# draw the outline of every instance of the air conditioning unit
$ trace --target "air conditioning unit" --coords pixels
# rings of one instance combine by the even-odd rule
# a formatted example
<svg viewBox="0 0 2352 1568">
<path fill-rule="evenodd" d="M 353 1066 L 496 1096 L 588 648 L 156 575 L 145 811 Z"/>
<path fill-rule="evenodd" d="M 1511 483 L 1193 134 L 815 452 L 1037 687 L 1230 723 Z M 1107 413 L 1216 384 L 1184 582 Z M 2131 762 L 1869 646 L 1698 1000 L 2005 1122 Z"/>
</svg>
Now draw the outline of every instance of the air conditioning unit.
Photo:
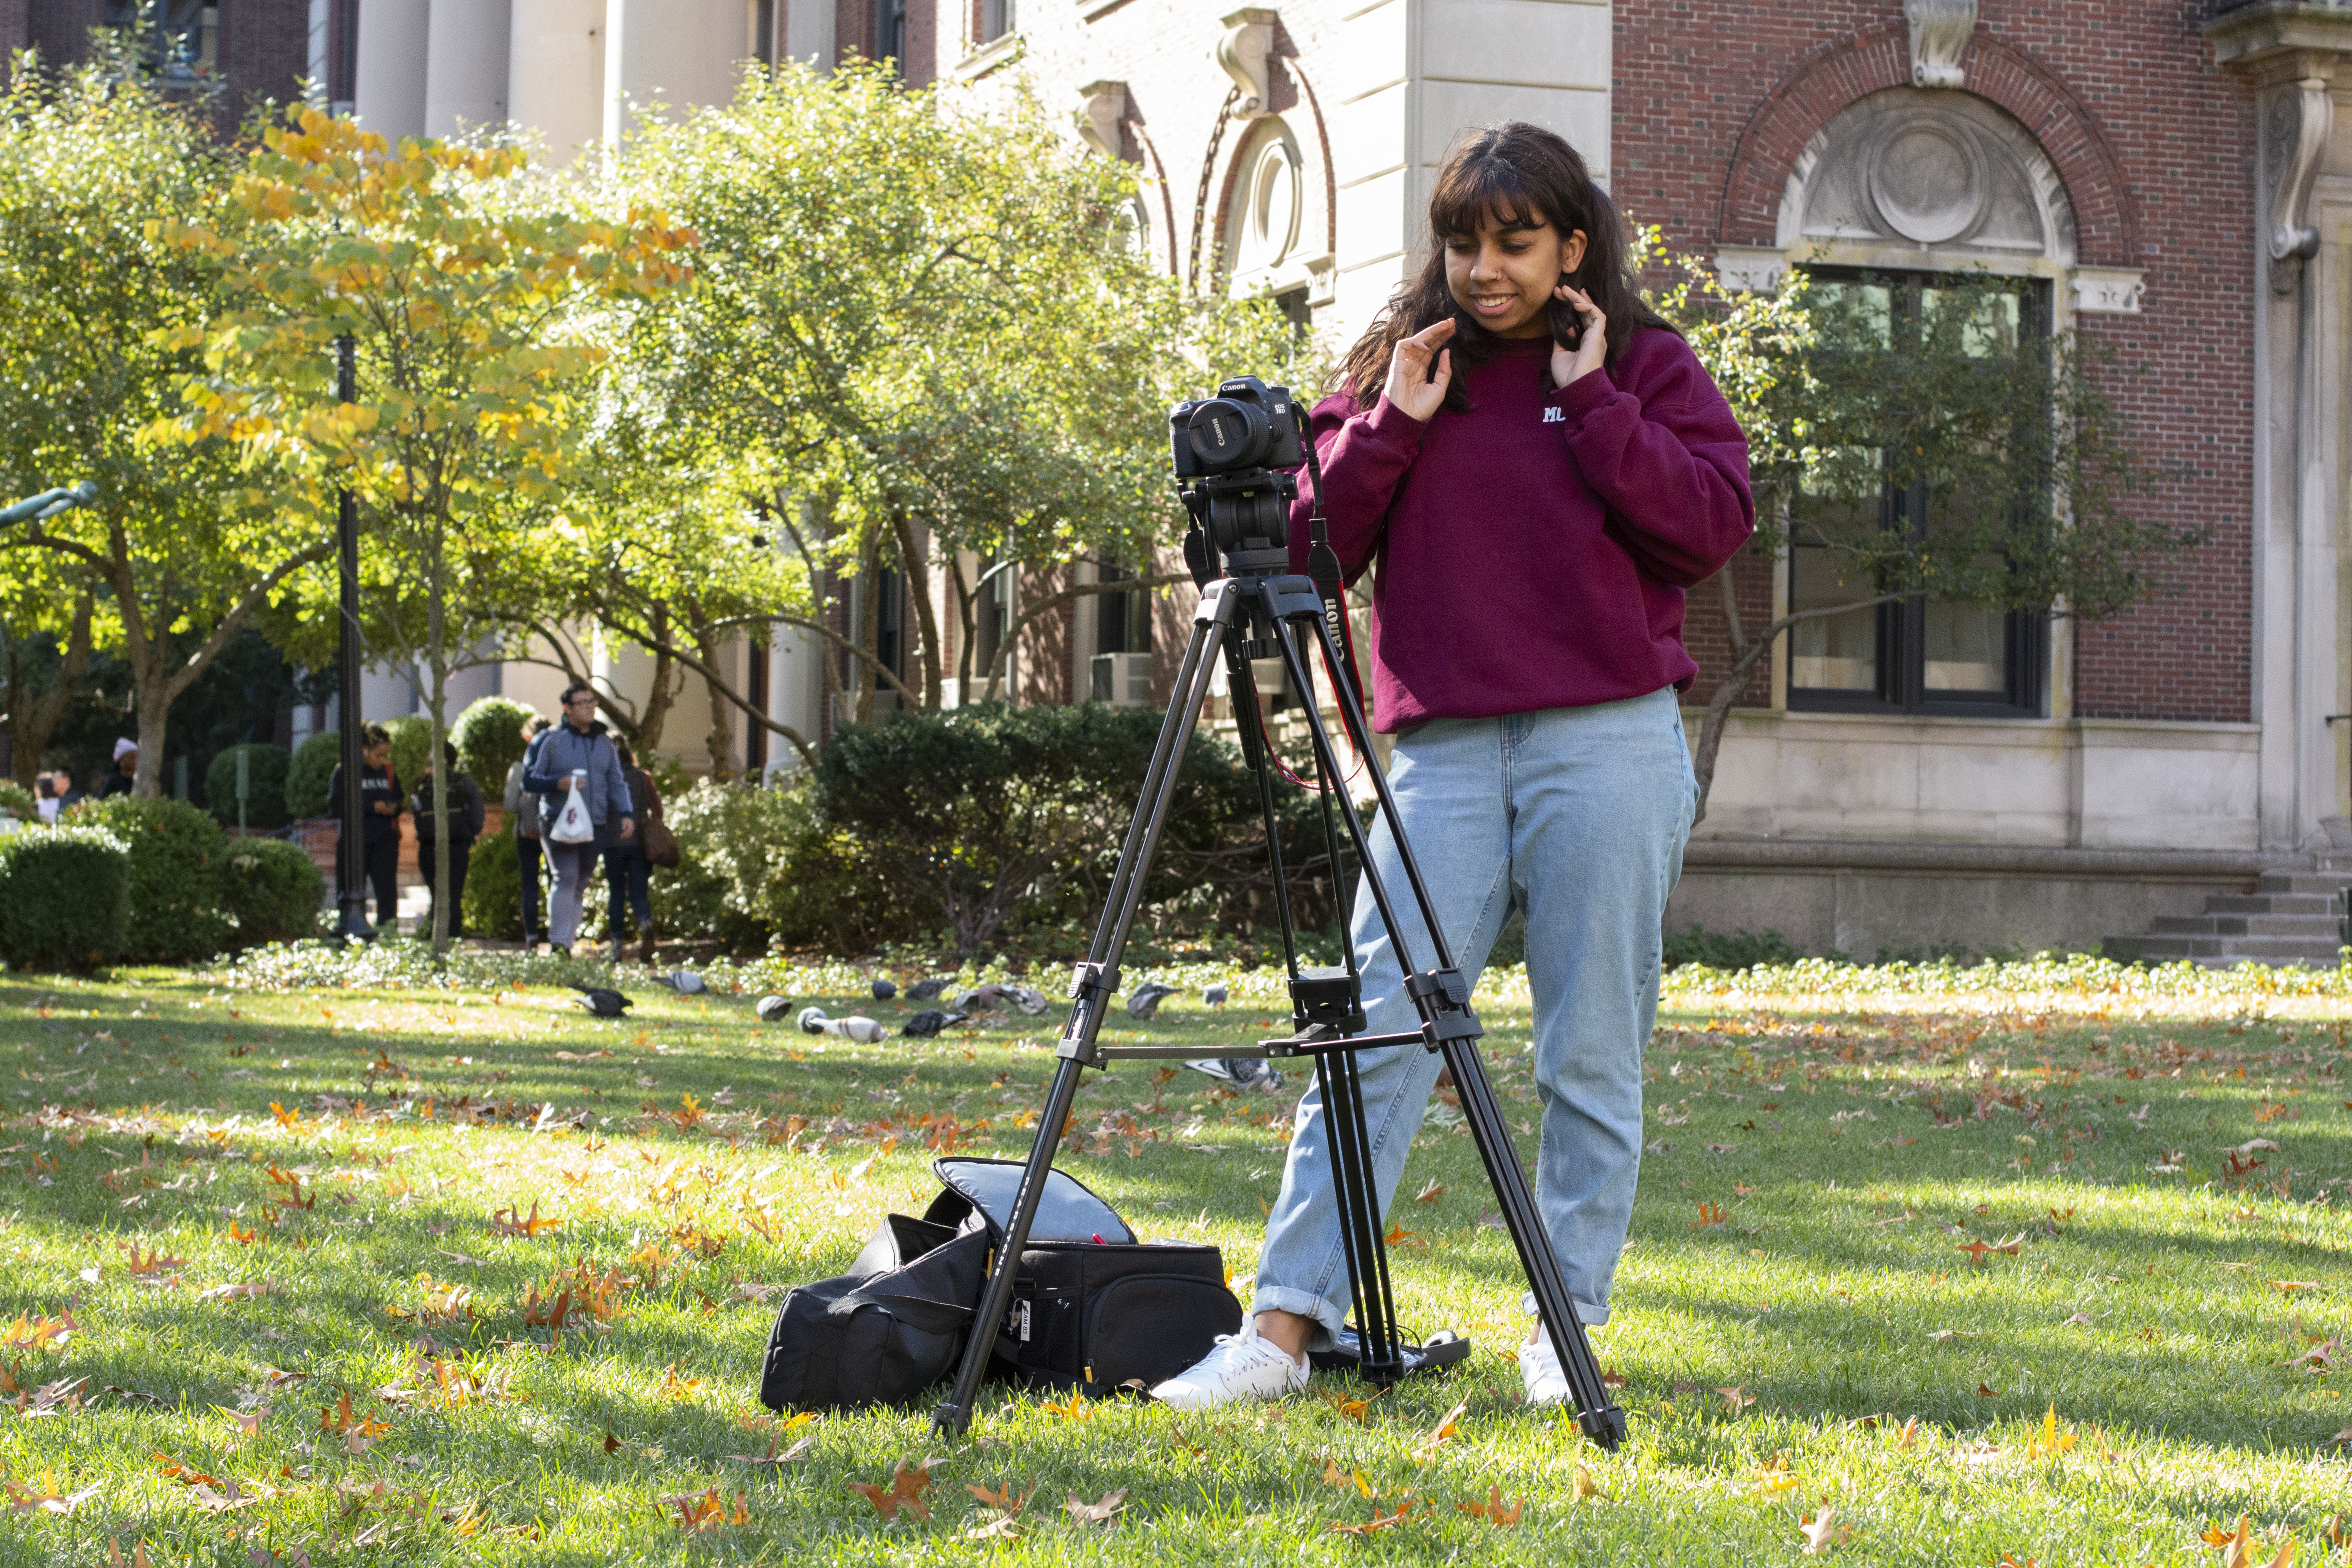
<svg viewBox="0 0 2352 1568">
<path fill-rule="evenodd" d="M 1150 703 L 1150 655 L 1147 653 L 1115 653 L 1096 655 L 1091 660 L 1089 700 L 1107 702 L 1118 707 L 1145 707 Z"/>
</svg>

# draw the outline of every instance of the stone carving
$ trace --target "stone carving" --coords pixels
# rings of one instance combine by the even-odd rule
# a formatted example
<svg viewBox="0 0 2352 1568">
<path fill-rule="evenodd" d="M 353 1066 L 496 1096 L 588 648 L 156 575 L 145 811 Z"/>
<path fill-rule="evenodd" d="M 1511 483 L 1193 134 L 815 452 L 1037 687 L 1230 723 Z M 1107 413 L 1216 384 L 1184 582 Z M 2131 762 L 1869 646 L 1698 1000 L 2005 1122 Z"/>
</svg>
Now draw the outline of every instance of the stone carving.
<svg viewBox="0 0 2352 1568">
<path fill-rule="evenodd" d="M 1079 87 L 1080 106 L 1074 117 L 1081 139 L 1098 152 L 1116 160 L 1124 158 L 1122 123 L 1127 112 L 1128 90 L 1125 81 L 1099 80 Z"/>
<path fill-rule="evenodd" d="M 1239 94 L 1232 115 L 1244 121 L 1261 118 L 1272 111 L 1271 72 L 1275 27 L 1278 18 L 1275 9 L 1247 8 L 1228 14 L 1221 21 L 1225 30 L 1213 50 L 1215 61 L 1237 85 Z"/>
<path fill-rule="evenodd" d="M 2140 313 L 2145 286 L 2141 269 L 2087 268 L 2075 268 L 2068 277 L 2074 310 L 2079 312 L 2098 313 Z"/>
<path fill-rule="evenodd" d="M 2304 261 L 2318 252 L 2321 237 L 2317 228 L 2301 222 L 2332 127 L 2332 101 L 2326 77 L 2308 75 L 2274 89 L 2268 104 L 2263 125 L 2263 177 L 2267 198 L 2266 239 L 2271 286 L 2276 294 L 2293 294 L 2300 282 Z"/>
<path fill-rule="evenodd" d="M 1842 111 L 1812 139 L 1791 174 L 1777 240 L 1784 252 L 1811 242 L 1838 241 L 1982 254 L 1987 259 L 2043 258 L 2070 266 L 2075 254 L 2073 212 L 2054 167 L 2026 128 L 1986 101 L 1967 95 L 1895 87 L 1864 98 Z"/>
<path fill-rule="evenodd" d="M 1906 0 L 1904 10 L 1908 27 L 1913 83 L 1921 89 L 1958 89 L 1963 85 L 1962 56 L 1976 25 L 1977 0 Z"/>
</svg>

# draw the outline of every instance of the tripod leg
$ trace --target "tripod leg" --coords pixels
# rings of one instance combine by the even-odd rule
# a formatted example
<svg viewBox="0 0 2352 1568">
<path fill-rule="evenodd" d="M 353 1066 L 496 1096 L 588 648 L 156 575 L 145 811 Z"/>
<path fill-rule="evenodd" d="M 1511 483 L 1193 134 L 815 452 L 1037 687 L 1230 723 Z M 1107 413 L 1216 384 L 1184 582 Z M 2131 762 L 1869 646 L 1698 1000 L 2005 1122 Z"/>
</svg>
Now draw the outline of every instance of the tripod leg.
<svg viewBox="0 0 2352 1568">
<path fill-rule="evenodd" d="M 1180 685 L 1160 732 L 1087 962 L 1078 967 L 1073 988 L 1073 1006 L 1056 1051 L 1056 1071 L 949 1399 L 934 1410 L 934 1430 L 948 1436 L 961 1435 L 969 1426 L 973 1401 L 1010 1302 L 1017 1269 L 1083 1069 L 1097 1061 L 1094 1045 L 1118 983 L 1118 964 L 1169 808 L 1182 759 L 1216 667 L 1207 653 L 1231 626 L 1238 599 L 1222 581 L 1204 592 L 1180 670 Z"/>
<path fill-rule="evenodd" d="M 1611 1400 L 1571 1297 L 1474 1040 L 1479 1032 L 1465 993 L 1454 997 L 1444 990 L 1445 981 L 1461 984 L 1426 887 L 1412 856 L 1385 777 L 1374 772 L 1373 782 L 1395 848 L 1439 961 L 1436 974 L 1414 974 L 1402 945 L 1400 928 L 1352 813 L 1349 825 L 1366 879 L 1423 1019 L 1423 1029 L 1453 1071 L 1463 1110 L 1580 1414 L 1581 1429 L 1612 1451 L 1625 1436 L 1624 1414 Z M 1341 702 L 1341 718 L 1357 750 L 1369 753 L 1369 731 L 1360 713 Z M 1277 641 L 1296 679 L 1305 662 L 1285 622 L 1277 628 Z M 1310 710 L 1309 720 L 1320 761 L 1337 769 L 1319 711 Z M 1329 658 L 1337 658 L 1328 625 L 1318 616 L 1299 618 L 1313 623 Z"/>
</svg>

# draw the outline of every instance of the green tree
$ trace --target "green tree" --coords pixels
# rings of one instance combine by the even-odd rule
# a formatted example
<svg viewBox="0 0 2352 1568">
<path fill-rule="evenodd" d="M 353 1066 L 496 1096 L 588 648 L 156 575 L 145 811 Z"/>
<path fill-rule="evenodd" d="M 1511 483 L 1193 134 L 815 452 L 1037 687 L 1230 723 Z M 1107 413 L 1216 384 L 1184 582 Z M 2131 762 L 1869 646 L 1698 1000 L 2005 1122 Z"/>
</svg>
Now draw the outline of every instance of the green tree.
<svg viewBox="0 0 2352 1568">
<path fill-rule="evenodd" d="M 2021 316 L 2015 286 L 1989 275 L 1942 281 L 1907 321 L 1869 282 L 1819 284 L 1793 267 L 1772 291 L 1724 291 L 1704 261 L 1668 255 L 1655 228 L 1643 235 L 1653 267 L 1670 279 L 1653 302 L 1683 330 L 1747 430 L 1759 521 L 1753 548 L 1779 562 L 1795 541 L 1822 552 L 1832 580 L 1853 588 L 1838 604 L 1796 606 L 1751 630 L 1740 613 L 1731 570 L 1716 574 L 1734 658 L 1713 687 L 1694 752 L 1701 819 L 1730 710 L 1782 637 L 1801 624 L 1919 595 L 1962 606 L 2098 621 L 2170 591 L 2165 569 L 2207 535 L 2146 516 L 2145 501 L 2184 476 L 2147 463 L 2110 389 L 2124 374 L 2109 352 L 2079 331 L 2041 336 Z M 1935 526 L 1913 528 L 1883 501 L 1918 486 L 1935 498 Z"/>
<path fill-rule="evenodd" d="M 688 277 L 677 256 L 693 237 L 649 212 L 600 220 L 568 184 L 533 175 L 518 149 L 384 139 L 309 108 L 267 132 L 237 176 L 221 225 L 159 224 L 163 238 L 217 269 L 227 307 L 207 320 L 157 334 L 174 347 L 201 347 L 208 374 L 185 378 L 174 435 L 186 441 L 230 440 L 272 483 L 282 507 L 323 523 L 347 485 L 364 514 L 382 595 L 365 623 L 375 657 L 408 670 L 423 695 L 436 759 L 447 735 L 447 677 L 468 662 L 499 607 L 544 591 L 533 524 L 548 517 L 580 455 L 584 385 L 609 353 L 589 301 L 649 297 Z M 435 952 L 447 944 L 447 798 L 436 791 Z M 335 343 L 344 337 L 354 344 L 358 397 L 346 403 L 337 392 Z"/>
<path fill-rule="evenodd" d="M 909 706 L 940 706 L 946 640 L 929 591 L 913 595 L 915 671 L 902 683 L 876 657 L 873 617 L 840 632 L 825 603 L 828 585 L 891 565 L 924 590 L 936 567 L 963 623 L 961 679 L 972 693 L 971 654 L 982 574 L 999 562 L 1036 573 L 1092 557 L 1138 563 L 1181 530 L 1166 477 L 1168 405 L 1214 376 L 1280 371 L 1297 355 L 1293 331 L 1269 301 L 1194 300 L 1126 237 L 1135 171 L 1081 151 L 1025 96 L 992 108 L 955 87 L 908 90 L 884 67 L 855 65 L 823 79 L 798 66 L 751 76 L 733 103 L 641 130 L 621 171 L 624 194 L 676 213 L 701 235 L 697 287 L 641 317 L 620 427 L 640 449 L 693 454 L 644 466 L 650 473 L 721 475 L 764 514 L 764 536 L 790 546 L 804 595 L 703 620 L 675 596 L 666 639 L 641 609 L 626 634 L 696 667 L 696 634 L 767 619 L 803 628 L 856 661 L 859 717 L 888 686 Z M 1024 607 L 1031 622 L 1080 595 L 1134 587 L 1066 584 Z"/>
<path fill-rule="evenodd" d="M 128 667 L 140 743 L 136 792 L 158 795 L 171 708 L 247 624 L 288 590 L 291 577 L 332 551 L 332 531 L 237 482 L 235 451 L 217 437 L 162 448 L 142 434 L 175 407 L 179 384 L 198 363 L 191 342 L 173 330 L 203 320 L 217 300 L 217 276 L 200 258 L 163 240 L 158 226 L 199 226 L 216 220 L 227 197 L 231 162 L 207 132 L 197 107 L 172 101 L 125 73 L 117 56 L 105 54 L 60 75 L 19 65 L 0 98 L 0 489 L 13 495 L 87 478 L 99 487 L 96 501 L 13 533 L 0 550 L 0 595 L 9 618 L 9 721 L 16 730 L 18 767 L 32 766 L 95 647 Z M 56 680 L 43 688 L 32 641 L 47 634 L 60 648 Z"/>
</svg>

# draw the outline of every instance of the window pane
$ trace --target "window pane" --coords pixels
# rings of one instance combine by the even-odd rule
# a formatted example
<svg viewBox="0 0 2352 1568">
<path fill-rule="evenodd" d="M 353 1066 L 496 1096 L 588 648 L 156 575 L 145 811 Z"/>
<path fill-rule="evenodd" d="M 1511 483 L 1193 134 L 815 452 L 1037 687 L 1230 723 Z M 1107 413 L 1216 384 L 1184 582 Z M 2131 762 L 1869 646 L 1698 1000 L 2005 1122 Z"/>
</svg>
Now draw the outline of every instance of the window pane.
<svg viewBox="0 0 2352 1568">
<path fill-rule="evenodd" d="M 1931 691 L 2005 692 L 2008 682 L 2006 616 L 2000 611 L 1932 602 L 1924 606 L 1924 688 Z"/>
<path fill-rule="evenodd" d="M 1870 691 L 1878 689 L 1877 628 L 1878 614 L 1874 605 L 1802 621 L 1791 628 L 1790 682 L 1793 687 Z M 1796 610 L 1843 604 L 1870 595 L 1868 584 L 1840 581 L 1836 558 L 1827 550 L 1801 544 L 1792 551 L 1791 608 Z"/>
<path fill-rule="evenodd" d="M 1884 349 L 1892 345 L 1893 292 L 1888 284 L 1820 279 L 1811 284 L 1810 308 L 1824 327 L 1824 335 L 1832 345 L 1851 347 L 1870 342 Z"/>
<path fill-rule="evenodd" d="M 1946 310 L 1968 310 L 1969 315 L 1961 327 L 1964 351 L 1972 357 L 1980 358 L 2014 352 L 2020 341 L 2021 296 L 2014 291 L 1993 292 L 1980 288 L 1961 291 L 1927 288 L 1922 290 L 1923 310 L 1930 322 L 1940 324 Z"/>
</svg>

